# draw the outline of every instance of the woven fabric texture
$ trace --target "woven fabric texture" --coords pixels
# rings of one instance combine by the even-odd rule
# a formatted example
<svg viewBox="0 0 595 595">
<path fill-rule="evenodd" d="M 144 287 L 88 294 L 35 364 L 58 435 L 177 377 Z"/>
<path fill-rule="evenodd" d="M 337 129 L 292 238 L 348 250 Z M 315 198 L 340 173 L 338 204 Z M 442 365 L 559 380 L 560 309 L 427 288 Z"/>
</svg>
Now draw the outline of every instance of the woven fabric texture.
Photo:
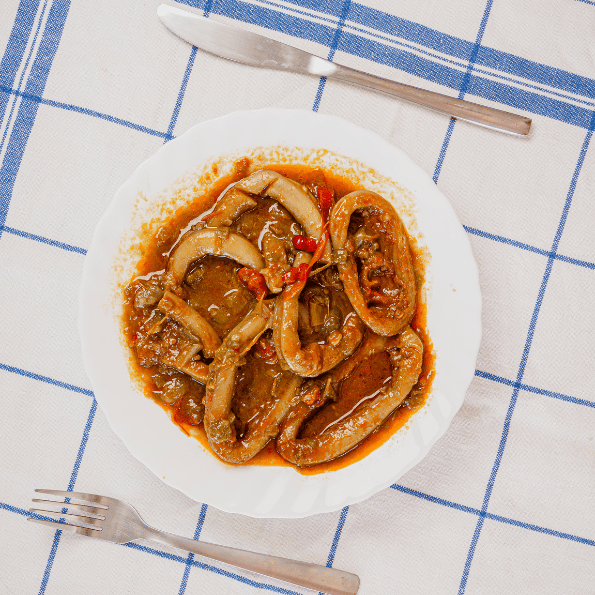
<svg viewBox="0 0 595 595">
<path fill-rule="evenodd" d="M 151 525 L 197 539 L 335 566 L 361 576 L 361 594 L 591 594 L 595 592 L 595 394 L 591 377 L 595 355 L 595 142 L 595 2 L 587 0 L 362 0 L 191 0 L 175 5 L 294 44 L 340 63 L 404 82 L 532 117 L 531 138 L 521 139 L 475 126 L 376 93 L 317 78 L 249 68 L 199 52 L 167 31 L 155 15 L 159 1 L 5 0 L 0 4 L 0 537 L 0 594 L 210 594 L 307 593 L 283 584 L 155 545 L 117 545 L 71 536 L 25 521 L 34 487 L 78 490 L 114 496 L 133 503 Z M 474 380 L 448 432 L 416 468 L 370 499 L 337 512 L 298 520 L 260 520 L 224 513 L 191 500 L 165 485 L 130 455 L 98 409 L 83 368 L 77 330 L 77 295 L 85 254 L 97 222 L 116 191 L 136 167 L 164 144 L 199 122 L 237 110 L 272 106 L 307 109 L 342 116 L 399 146 L 431 176 L 452 203 L 471 240 L 479 267 L 483 302 L 483 337 Z"/>
</svg>

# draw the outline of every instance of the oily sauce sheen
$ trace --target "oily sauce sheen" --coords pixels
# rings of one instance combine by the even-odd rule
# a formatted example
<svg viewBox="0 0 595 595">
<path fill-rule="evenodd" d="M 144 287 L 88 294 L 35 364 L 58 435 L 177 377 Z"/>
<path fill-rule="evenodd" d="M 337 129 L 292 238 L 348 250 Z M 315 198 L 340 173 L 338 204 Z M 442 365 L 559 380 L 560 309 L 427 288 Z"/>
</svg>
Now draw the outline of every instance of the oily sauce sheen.
<svg viewBox="0 0 595 595">
<path fill-rule="evenodd" d="M 151 353 L 144 354 L 135 348 L 146 324 L 146 313 L 135 307 L 134 295 L 129 286 L 125 293 L 124 324 L 127 342 L 130 348 L 130 367 L 134 378 L 142 387 L 145 394 L 163 408 L 182 431 L 194 437 L 212 453 L 201 420 L 205 387 L 181 372 L 158 365 Z M 256 299 L 238 280 L 237 271 L 242 266 L 229 259 L 215 256 L 207 256 L 191 265 L 186 278 L 187 303 L 209 321 L 219 337 L 224 338 L 256 304 Z M 426 328 L 426 307 L 418 298 L 416 314 L 410 326 L 417 332 L 424 346 L 422 370 L 418 382 L 403 403 L 371 434 L 350 451 L 334 460 L 309 467 L 294 469 L 303 474 L 313 474 L 342 468 L 363 458 L 389 439 L 397 430 L 405 425 L 413 413 L 422 407 L 430 390 L 434 371 L 434 354 Z M 161 222 L 157 234 L 153 234 L 154 223 L 144 226 L 139 241 L 144 248 L 142 259 L 138 262 L 135 278 L 149 279 L 152 274 L 165 269 L 170 251 L 180 237 L 213 206 L 218 197 L 230 184 L 247 176 L 249 160 L 239 160 L 232 174 L 214 183 L 209 192 L 177 211 L 171 218 Z M 374 397 L 391 380 L 391 365 L 387 353 L 383 351 L 363 360 L 340 384 L 338 399 L 326 405 L 304 425 L 299 438 L 309 438 L 329 428 Z M 239 367 L 232 406 L 238 440 L 246 430 L 250 421 L 267 400 L 274 384 L 283 372 L 274 353 L 271 331 L 267 331 L 256 346 L 246 356 L 247 365 Z M 290 238 L 296 234 L 296 224 L 282 206 L 273 199 L 259 199 L 257 208 L 241 215 L 231 227 L 255 243 L 263 230 L 255 228 L 251 220 L 256 212 L 265 209 L 277 236 Z M 336 200 L 349 193 L 363 188 L 334 172 L 295 166 L 268 164 L 267 168 L 309 187 L 328 187 L 334 190 Z M 292 466 L 277 453 L 273 439 L 255 457 L 243 464 Z M 422 285 L 424 276 L 424 256 L 416 252 L 416 245 L 410 241 L 418 289 Z M 383 225 L 373 217 L 365 225 L 377 229 Z M 169 321 L 165 321 L 161 330 L 166 334 Z M 391 294 L 391 287 L 385 287 L 386 293 Z M 180 351 L 186 347 L 181 340 Z M 267 341 L 272 343 L 267 351 Z"/>
</svg>

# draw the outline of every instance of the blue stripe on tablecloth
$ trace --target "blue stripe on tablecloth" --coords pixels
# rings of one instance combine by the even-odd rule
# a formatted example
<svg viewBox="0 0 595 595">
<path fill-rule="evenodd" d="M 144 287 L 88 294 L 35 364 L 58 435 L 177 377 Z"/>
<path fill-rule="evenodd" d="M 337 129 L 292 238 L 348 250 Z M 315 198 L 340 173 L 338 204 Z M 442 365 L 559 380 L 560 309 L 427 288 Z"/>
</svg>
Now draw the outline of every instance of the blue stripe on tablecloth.
<svg viewBox="0 0 595 595">
<path fill-rule="evenodd" d="M 38 374 L 19 368 L 0 363 L 0 370 L 2 370 L 16 374 L 32 379 L 47 383 L 64 389 L 83 394 L 87 396 L 93 396 L 93 394 L 90 390 L 60 381 L 49 377 Z"/>
<path fill-rule="evenodd" d="M 519 248 L 571 264 L 591 269 L 595 269 L 595 263 L 572 258 L 568 257 L 529 245 L 525 243 L 514 240 L 501 236 L 495 234 L 491 234 L 481 230 L 464 225 L 463 224 L 464 229 L 470 234 L 502 243 Z"/>
<path fill-rule="evenodd" d="M 595 6 L 595 2 L 594 2 L 590 0 L 577 0 L 577 1 L 594 6 Z"/>
<path fill-rule="evenodd" d="M 188 578 L 191 567 L 194 560 L 194 554 L 191 552 L 188 556 L 179 590 L 178 595 L 184 595 L 187 585 Z M 197 523 L 193 537 L 193 539 L 198 541 L 203 527 L 208 507 L 207 504 L 202 504 L 201 511 Z"/>
<path fill-rule="evenodd" d="M 466 506 L 450 501 L 423 493 L 395 483 L 389 487 L 394 490 L 399 491 L 405 494 L 414 496 L 421 499 L 437 504 L 475 515 L 480 515 L 481 511 L 475 508 Z"/>
<path fill-rule="evenodd" d="M 196 46 L 192 46 L 190 54 L 183 78 L 176 102 L 168 128 L 164 142 L 165 143 L 173 138 L 173 133 L 181 107 L 187 86 L 188 81 L 193 67 L 197 50 Z"/>
<path fill-rule="evenodd" d="M 458 99 L 463 99 L 468 88 L 471 78 L 471 71 L 476 60 L 486 26 L 490 13 L 493 0 L 488 0 L 486 4 L 474 45 L 469 57 L 468 65 L 462 82 L 459 90 Z M 432 178 L 435 184 L 437 184 L 444 160 L 452 135 L 457 118 L 451 117 L 449 123 L 441 148 L 435 169 Z"/>
<path fill-rule="evenodd" d="M 577 404 L 595 408 L 595 402 L 566 395 L 552 391 L 545 390 L 522 383 L 518 383 L 508 379 L 482 371 L 476 369 L 475 374 L 478 377 L 486 379 L 513 387 L 525 391 Z"/>
<path fill-rule="evenodd" d="M 354 3 L 348 20 L 357 22 L 364 26 L 371 27 L 379 31 L 419 44 L 436 51 L 465 61 L 469 60 L 474 47 L 473 42 L 461 39 L 394 15 Z M 595 80 L 568 72 L 557 68 L 534 62 L 515 55 L 481 45 L 477 53 L 476 64 L 552 87 L 569 92 L 595 98 Z"/>
<path fill-rule="evenodd" d="M 84 453 L 88 440 L 91 428 L 97 408 L 97 402 L 94 397 L 93 399 L 84 429 L 82 438 L 79 447 L 67 489 L 69 492 L 73 491 L 76 481 Z"/>
<path fill-rule="evenodd" d="M 23 156 L 37 113 L 38 103 L 27 101 L 21 101 L 0 171 L 0 226 L 5 224 L 16 178 Z M 42 95 L 47 79 L 62 33 L 69 6 L 69 0 L 56 0 L 52 5 L 43 33 L 25 88 L 25 92 L 40 96 Z M 0 227 L 0 238 L 2 233 L 2 228 Z"/>
<path fill-rule="evenodd" d="M 334 34 L 326 60 L 333 61 L 340 39 L 346 16 L 348 13 L 350 6 L 350 0 L 346 0 L 342 3 L 343 5 L 341 15 Z M 313 105 L 312 111 L 317 112 L 319 108 L 322 97 L 325 87 L 327 78 L 323 75 L 320 79 Z"/>
<path fill-rule="evenodd" d="M 217 14 L 262 27 L 319 43 L 327 47 L 331 46 L 336 27 L 322 24 L 303 19 L 292 14 L 277 11 L 264 7 L 236 0 L 221 0 L 213 4 L 211 14 Z M 196 6 L 195 2 L 189 1 L 185 4 Z M 197 4 L 202 5 L 202 1 Z"/>
<path fill-rule="evenodd" d="M 82 107 L 42 98 L 37 95 L 25 92 L 16 91 L 13 89 L 0 85 L 0 92 L 19 96 L 28 101 L 57 108 L 75 112 L 105 120 L 109 122 L 121 125 L 154 136 L 165 138 L 174 138 L 168 137 L 168 133 L 159 131 L 125 120 Z"/>
<path fill-rule="evenodd" d="M 0 230 L 23 238 L 32 240 L 66 250 L 84 255 L 88 252 L 85 249 L 47 238 L 26 232 L 7 226 L 0 226 Z"/>
<path fill-rule="evenodd" d="M 339 541 L 346 519 L 349 510 L 349 506 L 347 506 L 342 509 L 337 527 L 334 535 L 326 565 L 328 567 L 332 567 L 336 553 Z"/>
<path fill-rule="evenodd" d="M 333 566 L 334 561 L 339 542 L 346 519 L 349 510 L 349 506 L 345 506 L 341 511 L 338 523 L 333 539 L 327 560 L 326 566 L 329 568 Z M 325 594 L 319 591 L 319 595 L 323 595 Z"/>
<path fill-rule="evenodd" d="M 474 46 L 473 47 L 463 81 L 459 94 L 459 99 L 463 98 L 469 85 L 472 70 L 478 54 L 485 29 L 491 10 L 493 0 L 487 0 L 486 6 L 482 18 Z"/>
<path fill-rule="evenodd" d="M 97 403 L 94 397 L 92 402 L 83 433 L 67 489 L 71 493 L 75 485 L 83 455 L 87 444 L 90 431 L 95 415 L 97 407 Z M 44 595 L 49 579 L 62 533 L 62 530 L 56 530 L 42 579 L 39 591 L 39 595 Z M 66 508 L 61 510 L 66 513 Z M 70 501 L 66 498 L 66 502 Z"/>
<path fill-rule="evenodd" d="M 215 0 L 207 0 L 204 4 L 203 16 L 207 19 L 210 15 L 214 1 Z"/>
<path fill-rule="evenodd" d="M 476 61 L 477 65 L 524 78 L 524 79 L 569 93 L 580 95 L 591 99 L 595 98 L 595 79 L 582 76 L 557 68 L 536 62 L 488 47 L 482 46 L 479 51 Z"/>
<path fill-rule="evenodd" d="M 595 111 L 591 117 L 589 129 L 583 142 L 571 181 L 557 230 L 550 250 L 552 254 L 548 260 L 531 319 L 523 352 L 517 375 L 516 381 L 507 412 L 500 442 L 497 453 L 486 489 L 481 511 L 486 514 L 487 509 L 506 444 L 515 407 L 520 389 L 517 385 L 521 383 L 531 347 L 538 318 L 544 295 L 551 273 L 554 260 L 553 255 L 557 253 L 557 249 L 563 232 L 580 172 L 588 149 L 595 125 Z M 480 516 L 477 523 L 471 542 L 460 583 L 459 594 L 462 595 L 465 591 L 471 565 L 476 547 L 484 522 L 484 516 Z"/>
<path fill-rule="evenodd" d="M 30 47 L 26 60 L 21 72 L 17 86 L 17 90 L 18 92 L 21 88 L 24 78 L 27 73 L 28 66 L 32 56 L 36 47 L 37 40 L 47 6 L 47 0 L 44 0 L 44 3 Z M 0 154 L 4 146 L 7 134 L 11 127 L 12 117 L 17 103 L 16 98 L 11 107 L 10 111 L 4 130 L 0 139 Z"/>
<path fill-rule="evenodd" d="M 22 516 L 41 519 L 45 520 L 54 521 L 55 519 L 34 513 L 32 513 L 27 510 L 4 503 L 0 502 L 0 510 L 6 510 L 6 511 L 18 514 Z"/>
<path fill-rule="evenodd" d="M 301 10 L 298 8 L 291 8 L 284 5 L 281 5 L 273 0 L 259 0 L 260 4 L 264 4 L 275 8 L 284 10 L 285 11 L 289 10 L 293 14 L 297 14 L 301 16 L 308 17 L 312 17 L 311 13 L 305 10 Z M 338 17 L 332 18 L 328 18 L 324 16 L 320 13 L 316 13 L 315 17 L 317 21 L 323 23 L 327 23 L 336 28 L 338 21 Z M 340 2 L 337 6 L 342 6 L 344 2 Z"/>
<path fill-rule="evenodd" d="M 595 540 L 583 538 L 575 535 L 546 528 L 486 512 L 426 494 L 398 484 L 394 484 L 389 487 L 395 490 L 427 501 L 481 517 L 503 523 L 508 524 L 529 530 L 577 542 L 586 545 L 595 546 Z"/>
<path fill-rule="evenodd" d="M 476 236 L 495 241 L 526 250 L 545 256 L 551 256 L 551 253 L 546 250 L 542 249 L 498 235 L 488 233 L 484 231 L 464 225 L 463 224 L 464 229 L 469 233 Z"/>
<path fill-rule="evenodd" d="M 315 12 L 329 15 L 338 18 L 342 11 L 343 2 L 340 0 L 285 0 L 286 2 Z"/>
<path fill-rule="evenodd" d="M 445 136 L 443 140 L 437 161 L 432 178 L 433 182 L 436 184 L 438 183 L 438 179 L 442 168 L 445 156 L 451 139 L 455 123 L 457 118 L 451 117 L 449 122 Z"/>
<path fill-rule="evenodd" d="M 580 266 L 591 269 L 595 269 L 595 263 L 590 262 L 572 258 L 568 257 L 558 254 L 556 254 L 554 259 L 564 262 L 575 265 Z"/>
<path fill-rule="evenodd" d="M 39 6 L 40 0 L 21 0 L 18 7 L 16 16 L 6 48 L 0 64 L 0 85 L 11 89 L 14 85 L 16 74 L 21 64 L 28 42 Z M 0 124 L 2 123 L 9 98 L 10 97 L 0 93 Z"/>
<path fill-rule="evenodd" d="M 315 98 L 313 104 L 312 111 L 317 112 L 319 108 L 322 97 L 326 84 L 327 77 L 321 77 L 318 86 Z"/>
<path fill-rule="evenodd" d="M 526 523 L 490 513 L 486 513 L 485 518 L 508 524 L 529 530 L 577 542 L 586 545 L 595 546 L 595 540 L 580 537 L 570 534 L 553 530 L 528 523 Z"/>
</svg>

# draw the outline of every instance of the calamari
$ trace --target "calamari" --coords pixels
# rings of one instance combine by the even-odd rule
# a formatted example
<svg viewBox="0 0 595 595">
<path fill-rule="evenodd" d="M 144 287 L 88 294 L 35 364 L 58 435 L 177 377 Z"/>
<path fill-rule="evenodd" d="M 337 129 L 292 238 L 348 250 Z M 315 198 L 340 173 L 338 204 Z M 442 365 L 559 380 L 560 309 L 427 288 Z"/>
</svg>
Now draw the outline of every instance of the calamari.
<svg viewBox="0 0 595 595">
<path fill-rule="evenodd" d="M 249 241 L 242 236 L 232 232 L 227 228 L 205 228 L 189 232 L 176 247 L 169 258 L 166 270 L 163 276 L 163 285 L 166 290 L 174 291 L 180 286 L 189 267 L 193 262 L 207 255 L 223 256 L 230 258 L 247 267 L 257 270 L 264 268 L 265 263 L 261 254 Z"/>
<path fill-rule="evenodd" d="M 299 375 L 309 377 L 317 376 L 329 370 L 354 352 L 363 338 L 364 325 L 357 315 L 338 298 L 335 302 L 340 312 L 343 325 L 339 330 L 329 333 L 324 343 L 313 341 L 303 348 L 299 333 L 300 307 L 299 298 L 302 292 L 294 292 L 291 287 L 283 292 L 276 302 L 275 317 L 273 328 L 274 341 L 281 366 Z M 297 263 L 310 259 L 301 252 L 296 258 Z"/>
<path fill-rule="evenodd" d="M 164 361 L 165 364 L 178 369 L 182 372 L 189 375 L 195 380 L 203 385 L 207 383 L 209 370 L 208 365 L 202 362 L 191 360 L 179 366 L 174 363 L 169 363 L 168 361 Z"/>
<path fill-rule="evenodd" d="M 392 370 L 390 383 L 381 388 L 376 396 L 363 404 L 318 435 L 306 438 L 297 437 L 304 423 L 316 413 L 333 394 L 335 390 L 327 390 L 318 398 L 301 400 L 291 409 L 282 425 L 276 444 L 278 453 L 288 461 L 300 467 L 314 465 L 334 459 L 349 451 L 373 431 L 402 403 L 418 380 L 421 371 L 423 351 L 423 345 L 417 334 L 409 327 L 395 337 L 387 338 L 372 334 L 368 335 L 355 355 L 330 372 L 326 379 L 326 387 L 335 388 L 340 380 L 349 374 L 365 358 L 384 349 L 389 354 Z"/>
<path fill-rule="evenodd" d="M 216 204 L 212 212 L 202 219 L 207 222 L 209 227 L 213 227 L 230 226 L 240 215 L 256 206 L 256 203 L 248 194 L 235 187 L 231 187 Z"/>
<path fill-rule="evenodd" d="M 235 418 L 231 408 L 238 367 L 244 363 L 244 356 L 269 327 L 273 314 L 272 303 L 260 302 L 229 334 L 224 340 L 209 368 L 209 376 L 206 387 L 204 424 L 210 446 L 220 458 L 227 462 L 237 464 L 249 460 L 261 450 L 269 440 L 277 435 L 280 423 L 296 400 L 297 391 L 303 378 L 285 371 L 273 388 L 273 398 L 268 405 L 262 408 L 250 422 L 248 430 L 241 440 L 237 440 L 233 423 Z"/>
<path fill-rule="evenodd" d="M 391 336 L 400 332 L 412 321 L 416 308 L 416 285 L 412 259 L 406 232 L 398 215 L 390 203 L 374 192 L 368 191 L 356 191 L 345 196 L 334 205 L 330 220 L 330 230 L 334 254 L 338 270 L 346 292 L 354 308 L 366 325 L 379 335 Z M 375 233 L 368 234 L 364 225 L 352 237 L 348 233 L 351 217 L 355 211 L 361 211 L 363 218 L 374 218 Z M 383 290 L 383 284 L 390 284 L 390 291 Z M 356 257 L 360 263 L 359 272 Z"/>
<path fill-rule="evenodd" d="M 254 173 L 235 184 L 233 188 L 255 195 L 268 196 L 276 200 L 292 214 L 295 219 L 302 227 L 308 235 L 318 241 L 322 235 L 323 223 L 322 216 L 314 198 L 298 183 L 285 177 L 278 173 L 271 170 L 262 170 Z M 331 262 L 331 248 L 327 246 L 321 259 L 323 263 Z"/>
<path fill-rule="evenodd" d="M 205 357 L 212 358 L 221 344 L 221 340 L 213 328 L 197 311 L 176 295 L 167 290 L 158 305 L 160 311 L 180 324 L 189 331 L 200 341 Z"/>
<path fill-rule="evenodd" d="M 283 280 L 283 276 L 290 268 L 287 259 L 284 242 L 272 233 L 268 232 L 264 234 L 262 241 L 263 253 L 266 265 L 266 267 L 260 271 L 265 277 L 267 286 L 272 293 L 278 293 L 282 291 L 284 286 Z"/>
</svg>

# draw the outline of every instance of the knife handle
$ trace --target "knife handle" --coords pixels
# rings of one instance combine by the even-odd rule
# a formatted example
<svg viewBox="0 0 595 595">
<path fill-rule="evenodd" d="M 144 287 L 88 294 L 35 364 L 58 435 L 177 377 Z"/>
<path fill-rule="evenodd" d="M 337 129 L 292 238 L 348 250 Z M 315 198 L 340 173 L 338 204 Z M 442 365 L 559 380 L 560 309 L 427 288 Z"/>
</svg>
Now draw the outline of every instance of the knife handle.
<svg viewBox="0 0 595 595">
<path fill-rule="evenodd" d="M 373 89 L 398 98 L 422 105 L 439 112 L 491 128 L 523 136 L 529 133 L 531 125 L 531 119 L 489 107 L 477 104 L 379 77 L 336 64 L 336 68 L 326 77 Z"/>
</svg>

